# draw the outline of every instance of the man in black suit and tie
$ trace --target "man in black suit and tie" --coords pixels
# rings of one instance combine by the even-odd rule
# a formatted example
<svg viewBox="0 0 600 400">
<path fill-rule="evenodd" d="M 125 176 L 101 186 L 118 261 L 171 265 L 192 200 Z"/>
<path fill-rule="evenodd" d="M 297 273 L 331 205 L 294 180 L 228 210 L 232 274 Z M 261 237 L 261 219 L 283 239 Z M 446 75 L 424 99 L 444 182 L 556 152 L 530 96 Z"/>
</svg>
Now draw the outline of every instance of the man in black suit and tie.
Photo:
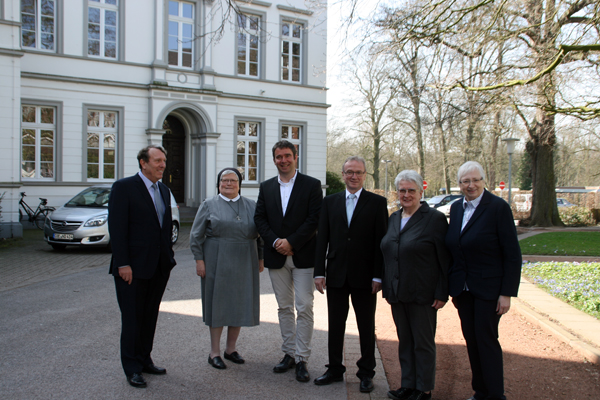
<svg viewBox="0 0 600 400">
<path fill-rule="evenodd" d="M 273 159 L 278 171 L 279 175 L 261 183 L 254 219 L 258 230 L 265 243 L 264 254 L 265 267 L 269 269 L 269 273 L 278 304 L 278 315 L 283 342 L 282 347 L 284 358 L 272 369 L 277 373 L 282 373 L 296 366 L 296 379 L 301 382 L 309 382 L 310 376 L 306 365 L 311 352 L 311 341 L 314 324 L 313 312 L 314 290 L 313 276 L 315 248 L 315 238 L 323 194 L 320 181 L 314 178 L 302 174 L 296 170 L 298 157 L 295 145 L 283 139 L 273 146 Z M 296 315 L 294 311 L 295 300 Z"/>
<path fill-rule="evenodd" d="M 122 365 L 130 386 L 142 388 L 147 385 L 142 373 L 161 375 L 166 373 L 166 369 L 154 365 L 151 354 L 159 307 L 171 270 L 175 265 L 171 239 L 172 221 L 169 189 L 159 181 L 162 177 L 166 164 L 166 150 L 160 146 L 150 145 L 141 150 L 137 157 L 140 169 L 139 173 L 131 177 L 120 179 L 113 184 L 109 200 L 109 214 L 108 219 L 112 250 L 112 258 L 109 272 L 114 276 L 117 298 L 122 316 L 122 328 L 120 341 Z"/>
<path fill-rule="evenodd" d="M 381 288 L 383 258 L 380 248 L 380 243 L 387 230 L 388 213 L 386 198 L 362 189 L 366 175 L 365 159 L 353 155 L 345 161 L 342 168 L 343 178 L 346 184 L 346 190 L 326 197 L 323 202 L 318 230 L 315 267 L 315 285 L 318 291 L 322 293 L 327 289 L 328 316 L 329 323 L 328 338 L 329 362 L 325 374 L 315 379 L 315 385 L 327 385 L 337 381 L 342 381 L 346 369 L 342 362 L 346 321 L 349 309 L 349 297 L 351 297 L 356 317 L 360 340 L 361 357 L 356 364 L 359 368 L 357 375 L 361 380 L 359 388 L 361 392 L 371 392 L 374 388 L 372 379 L 375 374 L 375 314 L 377 298 L 376 294 Z"/>
</svg>

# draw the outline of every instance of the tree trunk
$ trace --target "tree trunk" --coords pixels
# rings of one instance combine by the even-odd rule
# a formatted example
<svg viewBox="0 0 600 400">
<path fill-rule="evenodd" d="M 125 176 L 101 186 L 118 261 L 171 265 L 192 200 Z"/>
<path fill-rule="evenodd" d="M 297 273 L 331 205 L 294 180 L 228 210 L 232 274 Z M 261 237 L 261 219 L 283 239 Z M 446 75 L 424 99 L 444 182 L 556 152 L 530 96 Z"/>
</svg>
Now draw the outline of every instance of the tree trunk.
<svg viewBox="0 0 600 400">
<path fill-rule="evenodd" d="M 500 123 L 501 111 L 497 111 L 494 118 L 494 125 L 493 134 L 490 153 L 490 160 L 488 166 L 488 182 L 490 190 L 494 190 L 496 186 L 496 168 L 497 164 L 496 160 L 497 156 L 497 151 L 499 140 L 501 133 Z"/>
<path fill-rule="evenodd" d="M 381 189 L 380 184 L 380 161 L 381 163 L 380 155 L 381 137 L 378 128 L 375 128 L 373 138 L 373 174 L 374 188 Z"/>
<path fill-rule="evenodd" d="M 554 163 L 554 147 L 556 142 L 555 131 L 554 115 L 550 115 L 541 109 L 538 109 L 536 113 L 536 124 L 533 128 L 532 136 L 532 140 L 528 142 L 527 149 L 531 156 L 532 162 L 532 204 L 530 222 L 531 226 L 564 226 L 559 215 L 556 201 Z"/>
</svg>

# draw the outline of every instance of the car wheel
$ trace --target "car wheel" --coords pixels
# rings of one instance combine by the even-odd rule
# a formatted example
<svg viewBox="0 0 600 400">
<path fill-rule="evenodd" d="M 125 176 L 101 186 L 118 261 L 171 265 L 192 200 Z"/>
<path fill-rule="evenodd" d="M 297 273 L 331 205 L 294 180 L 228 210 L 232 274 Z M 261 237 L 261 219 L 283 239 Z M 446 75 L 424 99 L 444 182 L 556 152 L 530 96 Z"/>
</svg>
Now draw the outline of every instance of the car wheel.
<svg viewBox="0 0 600 400">
<path fill-rule="evenodd" d="M 67 246 L 65 244 L 61 244 L 51 243 L 52 248 L 57 251 L 60 251 L 65 250 Z"/>
<path fill-rule="evenodd" d="M 179 224 L 178 226 L 177 222 L 173 222 L 172 225 L 172 234 L 171 241 L 172 239 L 172 244 L 174 244 L 177 242 L 179 235 Z"/>
<path fill-rule="evenodd" d="M 106 251 L 109 253 L 112 253 L 112 246 L 110 241 L 106 247 Z"/>
</svg>

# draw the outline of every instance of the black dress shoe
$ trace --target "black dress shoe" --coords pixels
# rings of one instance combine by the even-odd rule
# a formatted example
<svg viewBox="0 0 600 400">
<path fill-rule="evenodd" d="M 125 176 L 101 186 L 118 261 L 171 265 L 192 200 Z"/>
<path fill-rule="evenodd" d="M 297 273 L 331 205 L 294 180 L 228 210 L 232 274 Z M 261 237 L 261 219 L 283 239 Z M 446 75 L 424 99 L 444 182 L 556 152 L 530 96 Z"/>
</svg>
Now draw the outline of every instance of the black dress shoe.
<svg viewBox="0 0 600 400">
<path fill-rule="evenodd" d="M 274 372 L 278 373 L 282 373 L 292 368 L 296 365 L 294 358 L 286 354 L 279 364 L 276 365 L 273 369 Z"/>
<path fill-rule="evenodd" d="M 319 377 L 314 380 L 315 385 L 328 385 L 334 382 L 339 382 L 343 381 L 343 376 L 337 376 L 332 373 L 328 370 L 326 373 Z"/>
<path fill-rule="evenodd" d="M 140 373 L 133 373 L 135 374 L 128 375 L 127 378 L 128 383 L 132 386 L 138 388 L 143 388 L 147 387 L 147 383 L 143 377 Z"/>
<path fill-rule="evenodd" d="M 151 374 L 156 375 L 162 375 L 166 374 L 166 369 L 157 366 L 152 363 L 147 365 L 142 368 L 142 372 Z"/>
<path fill-rule="evenodd" d="M 220 369 L 225 369 L 227 368 L 225 363 L 223 361 L 220 356 L 217 356 L 213 358 L 210 357 L 210 354 L 208 358 L 208 363 L 215 368 Z"/>
<path fill-rule="evenodd" d="M 430 393 L 426 393 L 419 390 L 414 390 L 410 397 L 409 396 L 407 400 L 431 400 L 432 396 L 431 391 Z"/>
<path fill-rule="evenodd" d="M 362 377 L 361 380 L 360 385 L 360 389 L 359 387 L 360 392 L 367 393 L 373 391 L 374 387 L 372 380 L 372 378 L 368 377 Z"/>
<path fill-rule="evenodd" d="M 224 358 L 233 362 L 237 364 L 244 364 L 245 362 L 245 360 L 241 357 L 237 351 L 235 351 L 230 354 L 229 354 L 225 352 L 224 354 Z"/>
<path fill-rule="evenodd" d="M 408 388 L 398 388 L 400 389 L 389 391 L 387 395 L 390 399 L 397 400 L 405 400 L 409 398 L 412 393 L 413 393 L 414 389 Z"/>
<path fill-rule="evenodd" d="M 308 382 L 310 379 L 310 375 L 307 369 L 307 364 L 305 361 L 301 361 L 296 364 L 296 380 L 300 382 Z"/>
</svg>

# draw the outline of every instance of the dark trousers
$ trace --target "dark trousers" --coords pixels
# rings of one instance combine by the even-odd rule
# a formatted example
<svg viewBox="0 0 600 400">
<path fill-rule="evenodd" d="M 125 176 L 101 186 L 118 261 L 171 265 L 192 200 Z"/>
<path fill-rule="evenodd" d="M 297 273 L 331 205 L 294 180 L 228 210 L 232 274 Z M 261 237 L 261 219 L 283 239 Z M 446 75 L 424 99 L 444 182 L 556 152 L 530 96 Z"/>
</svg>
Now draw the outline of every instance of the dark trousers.
<svg viewBox="0 0 600 400">
<path fill-rule="evenodd" d="M 434 389 L 436 368 L 436 351 L 435 338 L 437 318 L 437 311 L 429 304 L 425 305 L 399 302 L 390 304 L 398 337 L 398 352 L 402 375 L 401 387 L 415 389 L 425 392 L 429 392 Z"/>
<path fill-rule="evenodd" d="M 502 350 L 498 338 L 498 328 L 500 317 L 496 312 L 497 300 L 484 300 L 476 298 L 468 291 L 463 291 L 460 295 L 453 298 L 453 302 L 459 313 L 463 335 L 466 341 L 472 373 L 472 387 L 477 398 L 505 400 L 504 392 L 503 363 Z"/>
<path fill-rule="evenodd" d="M 361 357 L 356 364 L 359 368 L 356 375 L 360 378 L 375 376 L 375 314 L 377 299 L 376 295 L 371 293 L 373 289 L 359 288 L 351 288 L 347 283 L 341 288 L 327 287 L 328 321 L 329 319 L 328 340 L 329 363 L 326 367 L 336 376 L 340 376 L 347 370 L 343 364 L 343 354 L 345 330 L 349 307 L 349 297 L 351 298 L 356 317 L 359 334 Z"/>
<path fill-rule="evenodd" d="M 158 315 L 160 303 L 167 284 L 170 273 L 157 270 L 155 274 L 151 279 L 133 279 L 129 286 L 120 276 L 115 276 L 115 284 L 118 303 L 121 311 L 122 328 L 120 342 L 122 364 L 125 374 L 129 376 L 134 373 L 141 373 L 142 367 L 152 363 L 151 354 Z"/>
</svg>

